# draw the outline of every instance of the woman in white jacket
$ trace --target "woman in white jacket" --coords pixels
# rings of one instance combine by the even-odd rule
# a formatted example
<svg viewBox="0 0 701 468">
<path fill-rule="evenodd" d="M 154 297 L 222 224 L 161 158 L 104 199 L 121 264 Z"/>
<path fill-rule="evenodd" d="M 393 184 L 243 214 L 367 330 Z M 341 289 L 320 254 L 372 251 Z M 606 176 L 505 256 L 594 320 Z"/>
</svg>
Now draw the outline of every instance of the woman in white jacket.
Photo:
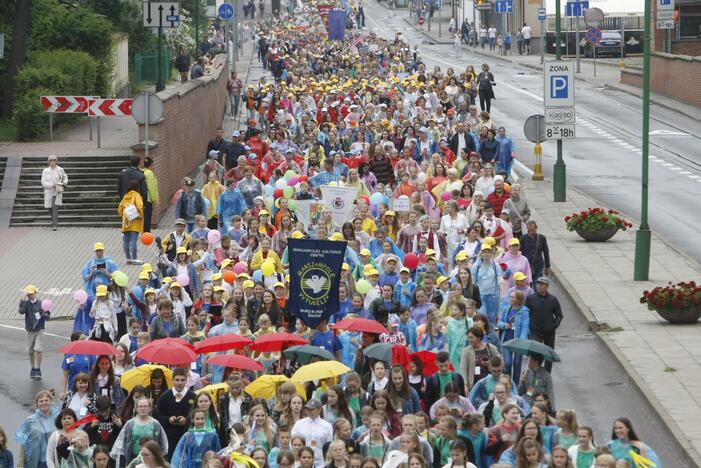
<svg viewBox="0 0 701 468">
<path fill-rule="evenodd" d="M 51 221 L 52 229 L 56 232 L 58 221 L 58 207 L 62 205 L 62 196 L 64 189 L 68 182 L 68 179 L 64 169 L 57 165 L 57 157 L 54 155 L 49 155 L 48 160 L 49 166 L 42 171 L 41 183 L 44 190 L 44 205 L 49 211 L 51 215 Z"/>
</svg>

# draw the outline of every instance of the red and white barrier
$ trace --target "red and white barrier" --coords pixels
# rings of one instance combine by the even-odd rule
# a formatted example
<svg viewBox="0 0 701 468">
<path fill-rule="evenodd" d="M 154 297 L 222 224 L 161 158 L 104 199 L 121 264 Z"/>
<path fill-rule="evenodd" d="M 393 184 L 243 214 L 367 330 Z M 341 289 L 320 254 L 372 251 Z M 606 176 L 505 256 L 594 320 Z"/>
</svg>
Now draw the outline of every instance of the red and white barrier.
<svg viewBox="0 0 701 468">
<path fill-rule="evenodd" d="M 92 117 L 111 116 L 132 116 L 131 106 L 134 99 L 90 99 L 88 110 L 88 115 Z"/>
<path fill-rule="evenodd" d="M 89 102 L 94 99 L 99 98 L 94 96 L 41 96 L 40 101 L 46 112 L 53 113 L 84 113 L 88 112 Z"/>
</svg>

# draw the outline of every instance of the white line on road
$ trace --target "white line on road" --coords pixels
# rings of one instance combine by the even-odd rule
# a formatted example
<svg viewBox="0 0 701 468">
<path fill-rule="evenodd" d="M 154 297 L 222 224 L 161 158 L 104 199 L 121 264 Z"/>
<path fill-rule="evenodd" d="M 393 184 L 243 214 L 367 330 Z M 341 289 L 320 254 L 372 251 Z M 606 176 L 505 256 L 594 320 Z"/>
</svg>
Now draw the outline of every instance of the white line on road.
<svg viewBox="0 0 701 468">
<path fill-rule="evenodd" d="M 25 329 L 21 327 L 12 326 L 10 325 L 0 324 L 0 327 L 8 329 L 16 330 L 25 332 Z M 71 337 L 67 337 L 47 332 L 44 332 L 44 335 L 58 338 L 69 341 Z"/>
</svg>

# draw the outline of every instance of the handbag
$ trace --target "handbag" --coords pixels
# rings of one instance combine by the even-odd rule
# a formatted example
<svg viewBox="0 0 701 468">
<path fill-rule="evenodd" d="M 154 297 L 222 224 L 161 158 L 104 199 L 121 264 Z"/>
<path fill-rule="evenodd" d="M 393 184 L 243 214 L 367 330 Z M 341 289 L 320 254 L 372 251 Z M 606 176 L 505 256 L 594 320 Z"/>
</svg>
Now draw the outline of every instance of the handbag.
<svg viewBox="0 0 701 468">
<path fill-rule="evenodd" d="M 138 218 L 139 216 L 138 210 L 134 204 L 127 204 L 124 209 L 123 214 L 126 219 L 130 222 Z"/>
<path fill-rule="evenodd" d="M 58 195 L 59 194 L 64 192 L 64 185 L 62 184 L 59 184 L 55 185 L 55 191 Z"/>
</svg>

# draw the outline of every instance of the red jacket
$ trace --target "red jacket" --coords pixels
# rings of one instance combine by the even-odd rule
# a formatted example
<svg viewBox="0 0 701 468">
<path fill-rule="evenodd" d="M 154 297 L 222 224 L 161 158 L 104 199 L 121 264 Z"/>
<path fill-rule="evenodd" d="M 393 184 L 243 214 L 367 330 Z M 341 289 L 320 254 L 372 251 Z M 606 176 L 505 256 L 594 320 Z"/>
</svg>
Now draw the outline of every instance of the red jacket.
<svg viewBox="0 0 701 468">
<path fill-rule="evenodd" d="M 510 193 L 503 191 L 501 195 L 496 194 L 496 192 L 492 192 L 487 196 L 487 200 L 491 203 L 494 208 L 494 212 L 496 216 L 500 215 L 504 205 L 505 201 L 510 198 Z"/>
</svg>

